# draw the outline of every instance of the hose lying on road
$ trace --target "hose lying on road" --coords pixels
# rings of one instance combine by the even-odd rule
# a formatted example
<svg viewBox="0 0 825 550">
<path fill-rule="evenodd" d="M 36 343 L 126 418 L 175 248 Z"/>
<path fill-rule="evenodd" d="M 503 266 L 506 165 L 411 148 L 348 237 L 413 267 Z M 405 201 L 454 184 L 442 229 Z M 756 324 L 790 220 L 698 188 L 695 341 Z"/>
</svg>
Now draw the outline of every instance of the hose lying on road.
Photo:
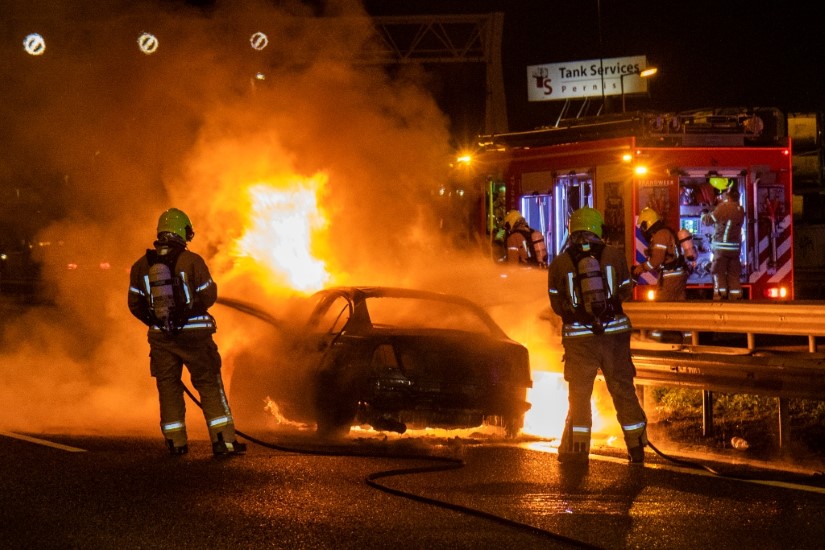
<svg viewBox="0 0 825 550">
<path fill-rule="evenodd" d="M 806 474 L 787 472 L 778 473 L 774 472 L 758 471 L 753 471 L 723 472 L 717 469 L 698 462 L 675 458 L 664 453 L 648 441 L 648 446 L 664 459 L 673 463 L 695 469 L 704 470 L 717 476 L 746 481 L 769 481 L 795 483 L 804 483 L 813 480 L 823 480 L 823 472 L 816 472 L 812 474 Z"/>
<path fill-rule="evenodd" d="M 401 475 L 438 472 L 462 468 L 465 464 L 462 459 L 419 454 L 404 454 L 370 451 L 365 452 L 301 448 L 289 447 L 263 441 L 236 429 L 236 434 L 253 443 L 270 449 L 301 454 L 328 456 L 353 456 L 375 458 L 388 458 L 434 462 L 440 464 L 375 472 L 366 476 L 365 481 L 369 486 L 387 493 L 485 519 L 528 532 L 534 535 L 564 543 L 573 547 L 597 550 L 599 547 L 584 542 L 479 510 L 391 488 L 378 482 L 378 479 Z M 280 330 L 284 328 L 283 322 L 251 304 L 233 299 L 220 298 L 217 303 L 237 310 L 263 321 Z M 201 404 L 185 384 L 183 388 L 191 400 L 200 408 Z"/>
<path fill-rule="evenodd" d="M 301 454 L 328 456 L 348 456 L 374 458 L 388 458 L 408 460 L 417 460 L 441 463 L 436 465 L 397 469 L 375 472 L 368 475 L 364 480 L 369 486 L 393 495 L 455 511 L 496 522 L 506 526 L 516 528 L 534 535 L 565 543 L 574 547 L 597 550 L 601 548 L 581 541 L 476 509 L 439 500 L 392 488 L 377 482 L 378 479 L 394 476 L 438 472 L 462 468 L 466 464 L 462 459 L 418 454 L 402 454 L 372 451 L 364 452 L 289 447 L 263 441 L 236 429 L 235 433 L 247 440 L 260 446 L 280 451 Z M 201 407 L 200 402 L 185 384 L 184 391 L 197 406 Z"/>
</svg>

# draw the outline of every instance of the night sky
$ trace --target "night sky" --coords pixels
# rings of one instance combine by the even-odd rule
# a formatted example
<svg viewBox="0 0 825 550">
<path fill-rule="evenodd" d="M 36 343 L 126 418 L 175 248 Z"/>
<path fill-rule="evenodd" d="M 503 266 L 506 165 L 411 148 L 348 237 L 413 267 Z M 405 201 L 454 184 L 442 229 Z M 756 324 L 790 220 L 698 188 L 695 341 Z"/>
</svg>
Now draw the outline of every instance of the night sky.
<svg viewBox="0 0 825 550">
<path fill-rule="evenodd" d="M 526 130 L 555 122 L 564 102 L 558 101 L 528 103 L 525 72 L 528 65 L 639 55 L 647 56 L 648 65 L 658 67 L 658 74 L 649 81 L 649 96 L 627 97 L 627 108 L 670 112 L 717 107 L 777 107 L 787 112 L 825 111 L 825 79 L 821 73 L 825 64 L 825 35 L 810 5 L 802 2 L 779 2 L 694 0 L 686 3 L 655 0 L 490 0 L 461 1 L 367 0 L 367 10 L 375 14 L 426 13 L 485 13 L 499 11 L 505 14 L 503 44 L 504 72 L 510 131 Z M 465 96 L 464 100 L 444 99 L 458 133 L 473 134 L 472 115 L 467 110 L 472 101 Z M 617 110 L 618 100 L 611 107 Z"/>
</svg>

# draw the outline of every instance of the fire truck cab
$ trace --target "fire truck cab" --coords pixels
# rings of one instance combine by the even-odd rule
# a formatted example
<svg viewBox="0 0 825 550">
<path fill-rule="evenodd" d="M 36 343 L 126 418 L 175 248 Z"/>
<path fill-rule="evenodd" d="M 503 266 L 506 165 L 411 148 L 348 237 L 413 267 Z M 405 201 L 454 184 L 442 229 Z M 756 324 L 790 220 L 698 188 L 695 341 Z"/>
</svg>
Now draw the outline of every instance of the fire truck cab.
<svg viewBox="0 0 825 550">
<path fill-rule="evenodd" d="M 718 109 L 671 114 L 631 113 L 572 120 L 557 126 L 533 131 L 483 136 L 473 164 L 474 185 L 485 190 L 483 229 L 494 256 L 505 212 L 517 208 L 532 227 L 544 233 L 550 260 L 563 251 L 567 240 L 567 220 L 573 211 L 585 205 L 599 209 L 605 217 L 604 240 L 626 251 L 629 266 L 643 262 L 647 255 L 645 238 L 635 223 L 643 207 L 652 207 L 675 233 L 684 228 L 692 234 L 698 257 L 688 279 L 688 298 L 712 298 L 711 249 L 712 226 L 701 223 L 703 214 L 711 212 L 731 187 L 738 189 L 746 218 L 741 249 L 743 297 L 793 299 L 792 194 L 791 143 L 787 135 L 784 115 L 776 109 Z M 637 281 L 636 299 L 656 299 L 657 273 L 647 273 Z"/>
</svg>

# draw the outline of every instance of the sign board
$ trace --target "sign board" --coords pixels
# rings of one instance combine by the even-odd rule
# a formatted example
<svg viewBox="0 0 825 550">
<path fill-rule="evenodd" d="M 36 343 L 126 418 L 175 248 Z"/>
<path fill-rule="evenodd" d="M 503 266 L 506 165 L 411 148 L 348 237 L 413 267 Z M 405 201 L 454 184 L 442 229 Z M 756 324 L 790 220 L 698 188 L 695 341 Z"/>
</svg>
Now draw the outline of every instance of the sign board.
<svg viewBox="0 0 825 550">
<path fill-rule="evenodd" d="M 643 93 L 647 93 L 647 83 L 645 78 L 641 78 L 638 73 L 647 69 L 646 56 L 630 56 L 632 57 L 611 58 L 527 66 L 528 94 L 528 101 L 544 101 L 564 99 L 582 99 L 588 97 Z"/>
</svg>

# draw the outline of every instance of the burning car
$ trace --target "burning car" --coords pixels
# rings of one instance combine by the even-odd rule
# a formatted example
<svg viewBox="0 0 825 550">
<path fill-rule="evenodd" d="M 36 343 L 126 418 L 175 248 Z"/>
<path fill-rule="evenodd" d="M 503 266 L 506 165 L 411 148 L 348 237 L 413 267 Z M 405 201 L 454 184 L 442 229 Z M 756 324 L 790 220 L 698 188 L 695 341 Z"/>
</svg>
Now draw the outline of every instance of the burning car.
<svg viewBox="0 0 825 550">
<path fill-rule="evenodd" d="M 230 381 L 229 396 L 239 426 L 257 423 L 274 402 L 283 417 L 316 425 L 319 435 L 344 435 L 354 426 L 371 426 L 374 430 L 404 433 L 407 428 L 470 428 L 488 424 L 503 427 L 508 436 L 515 436 L 523 425 L 525 412 L 531 407 L 526 398 L 531 382 L 528 348 L 510 339 L 482 307 L 462 297 L 420 290 L 380 287 L 337 287 L 320 291 L 310 296 L 305 320 L 286 324 L 271 319 L 286 342 L 272 358 L 265 358 L 266 350 L 259 349 L 236 361 Z M 241 309 L 238 304 L 223 300 L 224 304 Z"/>
</svg>

